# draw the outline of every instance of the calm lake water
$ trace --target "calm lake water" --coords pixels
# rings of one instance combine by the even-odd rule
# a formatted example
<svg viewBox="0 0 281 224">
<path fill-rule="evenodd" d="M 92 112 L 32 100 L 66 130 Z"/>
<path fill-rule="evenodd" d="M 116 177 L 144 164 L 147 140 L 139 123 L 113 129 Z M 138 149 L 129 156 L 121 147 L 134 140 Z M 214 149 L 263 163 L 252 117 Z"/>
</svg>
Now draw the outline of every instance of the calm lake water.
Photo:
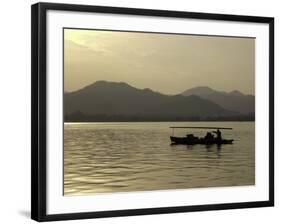
<svg viewBox="0 0 281 224">
<path fill-rule="evenodd" d="M 121 123 L 64 123 L 64 195 L 83 195 L 108 192 L 147 191 L 151 190 L 176 189 L 202 187 L 235 186 L 242 185 L 255 185 L 255 122 L 123 122 Z M 170 145 L 169 136 L 173 133 L 169 126 L 209 126 L 230 127 L 234 129 L 222 131 L 223 138 L 234 139 L 234 144 L 218 147 L 214 145 L 210 146 L 198 145 L 191 146 L 181 145 Z M 190 130 L 182 129 L 175 129 L 174 136 L 186 136 L 187 130 L 199 136 L 204 136 L 207 130 L 194 129 Z"/>
</svg>

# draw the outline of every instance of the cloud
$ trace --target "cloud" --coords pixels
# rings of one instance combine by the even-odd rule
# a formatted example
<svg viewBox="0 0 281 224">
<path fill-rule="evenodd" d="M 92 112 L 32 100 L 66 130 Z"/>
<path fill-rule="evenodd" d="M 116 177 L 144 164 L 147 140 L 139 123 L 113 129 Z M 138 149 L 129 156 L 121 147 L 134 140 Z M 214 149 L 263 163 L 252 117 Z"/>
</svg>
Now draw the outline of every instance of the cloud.
<svg viewBox="0 0 281 224">
<path fill-rule="evenodd" d="M 254 39 L 237 38 L 214 37 L 183 35 L 174 35 L 128 32 L 103 31 L 87 30 L 67 30 L 65 32 L 65 87 L 70 90 L 77 89 L 92 82 L 99 80 L 120 81 L 127 82 L 137 87 L 143 88 L 147 87 L 165 93 L 176 93 L 184 89 L 202 85 L 208 85 L 216 89 L 228 91 L 233 89 L 238 89 L 249 94 L 254 92 L 254 49 L 255 51 Z"/>
</svg>

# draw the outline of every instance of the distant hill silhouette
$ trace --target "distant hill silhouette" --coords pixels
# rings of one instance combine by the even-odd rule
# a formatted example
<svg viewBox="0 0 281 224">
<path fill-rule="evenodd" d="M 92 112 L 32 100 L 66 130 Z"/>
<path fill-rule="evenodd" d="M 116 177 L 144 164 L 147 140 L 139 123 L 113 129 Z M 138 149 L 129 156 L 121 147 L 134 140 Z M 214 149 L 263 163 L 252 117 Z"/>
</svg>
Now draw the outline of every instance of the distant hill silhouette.
<svg viewBox="0 0 281 224">
<path fill-rule="evenodd" d="M 194 95 L 187 96 L 179 95 L 172 96 L 166 95 L 153 91 L 150 89 L 138 89 L 122 82 L 118 83 L 116 82 L 98 81 L 77 91 L 64 94 L 64 105 L 65 121 L 161 121 L 204 120 L 209 119 L 213 120 L 239 116 L 239 114 L 225 109 L 213 102 Z"/>
<path fill-rule="evenodd" d="M 254 114 L 255 112 L 255 97 L 252 95 L 246 95 L 236 90 L 229 92 L 218 91 L 214 90 L 209 87 L 201 86 L 203 87 L 197 87 L 189 89 L 183 92 L 182 95 L 187 96 L 195 95 L 207 100 L 209 100 L 215 103 L 228 110 L 232 111 L 236 111 L 242 114 Z"/>
</svg>

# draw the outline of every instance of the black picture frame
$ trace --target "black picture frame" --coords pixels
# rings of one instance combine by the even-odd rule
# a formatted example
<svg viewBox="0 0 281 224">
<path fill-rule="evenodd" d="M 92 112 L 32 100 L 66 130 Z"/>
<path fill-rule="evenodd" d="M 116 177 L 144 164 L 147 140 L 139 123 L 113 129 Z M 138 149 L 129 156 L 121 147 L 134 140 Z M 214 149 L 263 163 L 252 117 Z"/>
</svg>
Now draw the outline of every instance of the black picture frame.
<svg viewBox="0 0 281 224">
<path fill-rule="evenodd" d="M 32 38 L 31 56 L 32 62 L 31 67 L 32 87 L 31 91 L 32 95 L 31 116 L 32 137 L 31 172 L 31 218 L 37 221 L 47 221 L 110 217 L 168 213 L 214 210 L 261 207 L 274 206 L 274 18 L 270 17 L 263 17 L 202 13 L 175 11 L 171 11 L 144 9 L 111 7 L 65 4 L 44 3 L 32 4 L 32 15 L 31 20 L 32 30 L 31 34 Z M 54 214 L 50 215 L 46 213 L 46 142 L 46 128 L 47 126 L 46 113 L 46 37 L 47 33 L 46 28 L 46 14 L 48 10 L 57 10 L 81 12 L 95 12 L 116 14 L 167 17 L 182 18 L 189 18 L 198 19 L 261 23 L 269 25 L 269 184 L 269 200 L 263 201 L 236 203 L 214 204 L 189 206 L 165 207 L 108 211 L 62 214 Z"/>
</svg>

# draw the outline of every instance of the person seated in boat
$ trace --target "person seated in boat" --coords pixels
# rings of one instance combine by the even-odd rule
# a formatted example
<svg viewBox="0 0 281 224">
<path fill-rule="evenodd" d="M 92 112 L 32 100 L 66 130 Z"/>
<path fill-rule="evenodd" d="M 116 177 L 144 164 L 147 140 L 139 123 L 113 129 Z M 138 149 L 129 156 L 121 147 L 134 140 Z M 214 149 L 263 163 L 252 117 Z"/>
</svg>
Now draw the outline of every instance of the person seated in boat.
<svg viewBox="0 0 281 224">
<path fill-rule="evenodd" d="M 214 140 L 214 136 L 211 132 L 207 132 L 206 137 L 205 135 L 204 139 L 209 141 Z"/>
<path fill-rule="evenodd" d="M 194 138 L 195 138 L 193 134 L 187 134 L 186 137 L 188 140 L 194 140 Z"/>
<path fill-rule="evenodd" d="M 192 141 L 197 141 L 199 138 L 198 137 L 193 135 L 194 134 L 187 134 L 186 136 L 187 140 Z"/>
<path fill-rule="evenodd" d="M 218 128 L 217 131 L 213 131 L 213 133 L 215 133 L 217 135 L 216 138 L 219 142 L 220 140 L 221 142 L 222 138 L 221 132 Z"/>
</svg>

